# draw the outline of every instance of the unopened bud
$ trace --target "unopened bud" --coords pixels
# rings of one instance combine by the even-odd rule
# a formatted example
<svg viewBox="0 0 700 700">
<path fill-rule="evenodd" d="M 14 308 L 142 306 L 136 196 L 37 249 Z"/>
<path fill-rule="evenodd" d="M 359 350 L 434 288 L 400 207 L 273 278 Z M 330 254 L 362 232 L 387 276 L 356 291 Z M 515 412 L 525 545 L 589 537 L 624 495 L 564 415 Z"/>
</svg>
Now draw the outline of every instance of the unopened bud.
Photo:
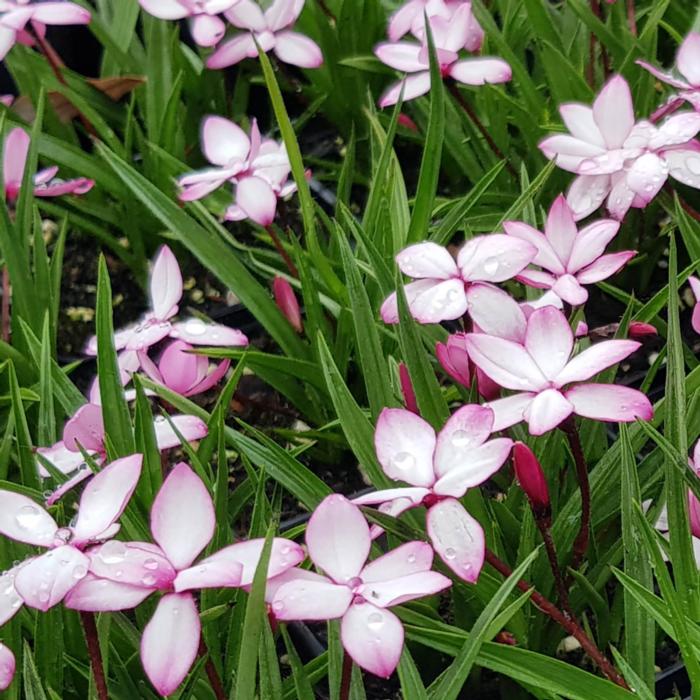
<svg viewBox="0 0 700 700">
<path fill-rule="evenodd" d="M 633 339 L 641 340 L 649 336 L 655 336 L 659 334 L 657 330 L 652 324 L 634 321 L 629 323 L 628 332 L 628 336 Z"/>
<path fill-rule="evenodd" d="M 588 324 L 583 321 L 578 321 L 575 331 L 575 337 L 579 338 L 588 335 L 589 329 Z"/>
<path fill-rule="evenodd" d="M 407 409 L 417 415 L 420 415 L 415 393 L 410 375 L 406 366 L 402 361 L 398 366 L 400 383 L 405 405 Z"/>
<path fill-rule="evenodd" d="M 438 360 L 445 371 L 450 377 L 460 384 L 468 388 L 471 386 L 471 371 L 469 359 L 466 347 L 466 334 L 462 333 L 456 333 L 449 336 L 446 343 L 437 342 L 436 347 L 436 355 Z"/>
<path fill-rule="evenodd" d="M 288 281 L 281 277 L 277 276 L 273 282 L 273 291 L 276 303 L 279 308 L 295 330 L 299 333 L 303 331 L 303 326 L 299 304 L 292 288 Z"/>
<path fill-rule="evenodd" d="M 550 503 L 548 488 L 545 476 L 542 468 L 534 453 L 524 443 L 516 442 L 513 448 L 513 460 L 516 477 L 536 513 L 541 514 L 549 511 Z"/>
<path fill-rule="evenodd" d="M 400 113 L 398 117 L 398 124 L 412 131 L 417 132 L 418 128 L 414 121 L 410 117 L 403 113 Z"/>
</svg>

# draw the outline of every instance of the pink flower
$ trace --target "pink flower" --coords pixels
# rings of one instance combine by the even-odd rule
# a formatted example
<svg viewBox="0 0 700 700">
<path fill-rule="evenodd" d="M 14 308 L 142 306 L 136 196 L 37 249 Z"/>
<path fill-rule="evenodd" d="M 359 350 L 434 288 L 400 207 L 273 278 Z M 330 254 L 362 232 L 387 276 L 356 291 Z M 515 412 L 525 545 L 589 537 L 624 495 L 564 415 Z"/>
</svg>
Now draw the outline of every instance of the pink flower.
<svg viewBox="0 0 700 700">
<path fill-rule="evenodd" d="M 43 25 L 61 25 L 88 24 L 91 19 L 91 13 L 75 3 L 59 1 L 53 2 L 41 0 L 0 0 L 0 60 L 4 59 L 17 40 L 27 44 L 29 37 L 24 30 L 27 23 L 32 22 L 35 30 L 40 32 L 44 30 Z"/>
<path fill-rule="evenodd" d="M 317 44 L 304 35 L 289 30 L 299 17 L 304 5 L 304 0 L 276 0 L 264 11 L 252 0 L 241 0 L 223 14 L 236 27 L 245 30 L 219 46 L 207 61 L 207 67 L 214 69 L 224 68 L 235 64 L 246 58 L 255 58 L 259 55 L 256 42 L 265 53 L 273 49 L 279 61 L 304 68 L 318 68 L 323 62 L 323 56 Z"/>
<path fill-rule="evenodd" d="M 192 344 L 216 346 L 247 346 L 248 340 L 242 332 L 219 324 L 207 323 L 197 318 L 192 318 L 177 322 L 170 321 L 178 312 L 178 305 L 182 297 L 183 285 L 181 273 L 176 259 L 169 247 L 165 245 L 160 248 L 153 265 L 150 281 L 150 309 L 138 322 L 116 332 L 114 338 L 116 350 L 145 350 L 167 337 L 176 338 Z M 87 355 L 97 355 L 97 336 L 92 336 L 85 349 Z"/>
<path fill-rule="evenodd" d="M 533 244 L 539 252 L 532 262 L 543 270 L 527 268 L 517 276 L 518 280 L 532 287 L 552 290 L 562 299 L 573 306 L 583 305 L 588 300 L 588 292 L 582 285 L 595 283 L 606 279 L 621 269 L 637 252 L 627 251 L 604 255 L 605 248 L 619 230 L 620 222 L 609 219 L 596 221 L 578 231 L 572 209 L 561 194 L 554 202 L 548 214 L 544 234 L 523 222 L 509 221 L 504 223 L 505 233 Z"/>
<path fill-rule="evenodd" d="M 459 59 L 459 51 L 470 44 L 470 37 L 474 36 L 475 28 L 470 3 L 458 3 L 449 18 L 440 14 L 429 17 L 430 23 L 442 77 L 451 77 L 459 82 L 470 85 L 507 82 L 512 75 L 510 66 L 500 58 L 486 57 Z M 426 93 L 430 90 L 429 55 L 426 41 L 423 37 L 420 43 L 406 41 L 381 43 L 375 49 L 376 56 L 385 64 L 399 71 L 411 74 L 403 80 L 391 86 L 379 100 L 380 108 L 396 104 L 403 88 L 403 99 L 408 101 Z"/>
<path fill-rule="evenodd" d="M 140 353 L 140 364 L 146 374 L 154 381 L 183 396 L 191 396 L 206 392 L 218 383 L 224 376 L 230 365 L 230 360 L 226 359 L 216 365 L 210 364 L 209 358 L 190 352 L 195 348 L 187 343 L 178 340 L 171 343 L 167 346 L 161 355 L 157 366 L 144 351 Z"/>
<path fill-rule="evenodd" d="M 480 395 L 488 401 L 498 397 L 500 393 L 500 387 L 479 369 L 470 364 L 466 344 L 466 333 L 456 333 L 449 336 L 445 344 L 440 342 L 436 343 L 436 356 L 441 365 L 450 377 L 463 386 L 469 389 L 475 376 L 477 383 L 477 389 Z"/>
<path fill-rule="evenodd" d="M 446 565 L 459 577 L 470 582 L 476 582 L 482 567 L 485 553 L 484 533 L 480 525 L 464 508 L 458 500 L 471 488 L 478 486 L 498 471 L 510 454 L 513 441 L 508 438 L 487 439 L 492 431 L 494 415 L 490 408 L 467 404 L 454 413 L 438 435 L 425 420 L 404 409 L 384 409 L 379 417 L 375 433 L 375 449 L 382 468 L 389 478 L 406 482 L 411 485 L 371 493 L 353 500 L 358 504 L 387 504 L 383 510 L 396 517 L 405 510 L 422 505 L 427 507 L 427 531 L 433 546 Z"/>
<path fill-rule="evenodd" d="M 47 505 L 52 505 L 68 491 L 93 475 L 85 463 L 79 445 L 87 452 L 98 465 L 106 461 L 105 433 L 101 406 L 89 403 L 81 407 L 65 425 L 62 440 L 50 447 L 38 448 L 37 453 L 64 474 L 72 475 L 70 479 L 62 484 L 47 500 Z M 177 431 L 188 441 L 199 440 L 208 434 L 207 424 L 195 416 L 182 414 L 171 416 L 170 420 Z M 157 447 L 162 451 L 181 445 L 180 438 L 165 417 L 159 415 L 153 420 Z M 46 478 L 50 475 L 40 461 L 38 465 L 40 477 Z"/>
<path fill-rule="evenodd" d="M 542 467 L 531 449 L 521 442 L 515 442 L 513 448 L 513 462 L 515 474 L 518 481 L 535 511 L 540 515 L 546 515 L 550 507 L 550 500 L 547 482 Z"/>
<path fill-rule="evenodd" d="M 402 272 L 416 281 L 407 284 L 404 289 L 411 314 L 419 323 L 438 323 L 459 318 L 468 311 L 468 290 L 473 283 L 480 282 L 498 283 L 510 279 L 522 271 L 535 257 L 537 249 L 529 243 L 501 234 L 491 234 L 470 239 L 460 250 L 456 262 L 446 248 L 430 242 L 421 243 L 409 246 L 396 256 L 396 261 Z M 381 308 L 382 319 L 387 323 L 398 323 L 397 295 L 393 293 L 384 302 Z"/>
<path fill-rule="evenodd" d="M 4 141 L 3 154 L 3 173 L 6 199 L 11 205 L 17 199 L 21 187 L 30 145 L 30 137 L 22 128 L 16 127 L 9 132 Z M 38 172 L 33 179 L 34 187 L 33 192 L 35 197 L 51 197 L 69 194 L 85 194 L 93 187 L 94 181 L 85 178 L 63 181 L 54 178 L 58 171 L 58 167 L 53 166 Z M 46 3 L 50 4 L 62 4 L 60 3 Z M 2 20 L 0 17 L 0 30 Z"/>
<path fill-rule="evenodd" d="M 273 283 L 273 292 L 276 304 L 295 330 L 300 334 L 303 330 L 303 326 L 299 304 L 295 294 L 291 286 L 287 280 L 279 276 L 275 276 Z"/>
<path fill-rule="evenodd" d="M 225 215 L 226 220 L 242 220 L 248 218 L 263 226 L 269 226 L 275 217 L 278 198 L 284 198 L 296 191 L 295 183 L 289 180 L 290 166 L 285 146 L 270 139 L 262 139 L 256 121 L 252 120 L 250 138 L 233 122 L 218 116 L 210 116 L 203 121 L 201 132 L 202 149 L 206 157 L 215 167 L 183 176 L 178 182 L 182 190 L 179 197 L 183 202 L 201 199 L 228 181 L 236 184 L 236 203 L 228 208 Z"/>
<path fill-rule="evenodd" d="M 691 324 L 696 333 L 700 333 L 700 304 L 697 302 L 700 302 L 700 279 L 694 276 L 690 276 L 688 279 L 692 292 L 696 302 L 692 314 Z"/>
<path fill-rule="evenodd" d="M 679 90 L 676 96 L 689 102 L 696 110 L 700 111 L 700 33 L 691 32 L 686 37 L 679 48 L 676 59 L 676 70 L 683 78 L 677 77 L 670 73 L 662 71 L 645 61 L 637 60 L 636 63 L 647 70 L 660 80 Z M 676 99 L 675 95 L 672 99 Z"/>
<path fill-rule="evenodd" d="M 695 538 L 700 538 L 700 502 L 690 489 L 688 493 L 689 505 L 689 516 L 691 529 L 692 533 Z M 695 446 L 693 457 L 689 462 L 690 467 L 695 471 L 696 475 L 700 476 L 700 441 L 698 441 Z"/>
<path fill-rule="evenodd" d="M 471 0 L 409 0 L 392 15 L 388 25 L 388 35 L 391 42 L 398 42 L 408 31 L 421 41 L 425 41 L 425 14 L 431 19 L 439 17 L 449 23 L 461 5 L 469 6 L 469 27 L 463 47 L 468 51 L 473 52 L 480 50 L 484 37 L 484 32 L 471 11 Z"/>
<path fill-rule="evenodd" d="M 77 610 L 114 611 L 133 608 L 154 592 L 163 593 L 153 616 L 142 633 L 141 658 L 147 675 L 160 694 L 166 696 L 174 692 L 187 675 L 198 653 L 201 627 L 193 590 L 251 585 L 264 543 L 261 539 L 243 542 L 226 547 L 194 564 L 195 560 L 211 541 L 216 527 L 214 504 L 204 482 L 184 463 L 178 463 L 169 474 L 154 501 L 151 512 L 151 529 L 155 543 L 109 541 L 88 551 L 90 572 L 66 599 L 66 607 Z M 288 540 L 275 538 L 268 573 L 271 578 L 304 560 L 303 548 Z"/>
<path fill-rule="evenodd" d="M 14 677 L 16 663 L 14 655 L 9 648 L 0 643 L 0 691 L 6 690 L 12 682 Z"/>
<path fill-rule="evenodd" d="M 23 602 L 31 607 L 45 611 L 61 602 L 69 591 L 87 576 L 90 559 L 82 550 L 90 543 L 112 537 L 120 530 L 116 522 L 123 512 L 136 486 L 141 473 L 142 455 L 136 454 L 115 461 L 96 475 L 86 487 L 82 495 L 75 524 L 60 529 L 50 514 L 26 496 L 11 491 L 0 491 L 0 533 L 13 540 L 48 549 L 46 553 L 28 560 L 15 569 L 13 587 Z"/>
<path fill-rule="evenodd" d="M 234 6 L 240 0 L 139 0 L 141 7 L 153 16 L 167 20 L 179 20 L 185 18 L 190 18 L 190 28 L 194 39 L 197 44 L 204 47 L 214 47 L 223 37 L 227 26 L 218 15 Z"/>
<path fill-rule="evenodd" d="M 608 81 L 591 107 L 575 103 L 560 106 L 560 114 L 570 133 L 553 135 L 540 142 L 540 148 L 547 158 L 555 159 L 560 168 L 579 174 L 567 192 L 567 199 L 577 221 L 597 209 L 607 197 L 607 209 L 615 219 L 621 220 L 630 207 L 644 208 L 658 193 L 669 175 L 692 187 L 700 187 L 700 143 L 692 139 L 700 129 L 700 114 L 693 112 L 679 113 L 668 118 L 658 127 L 647 121 L 635 122 L 633 105 L 628 83 L 618 74 Z"/>
<path fill-rule="evenodd" d="M 540 435 L 556 427 L 572 413 L 585 417 L 605 421 L 631 422 L 639 418 L 649 420 L 654 412 L 647 397 L 637 390 L 612 384 L 583 383 L 598 373 L 627 357 L 641 345 L 637 342 L 628 340 L 613 340 L 601 342 L 572 357 L 574 336 L 565 316 L 553 306 L 536 309 L 528 319 L 523 343 L 491 335 L 471 333 L 467 337 L 467 348 L 471 360 L 502 387 L 519 392 L 511 396 L 488 403 L 495 413 L 494 431 L 503 429 L 526 419 L 531 434 Z"/>
<path fill-rule="evenodd" d="M 429 545 L 422 542 L 409 542 L 367 564 L 371 545 L 370 529 L 360 510 L 343 496 L 335 494 L 324 499 L 311 516 L 306 531 L 306 542 L 310 560 L 327 575 L 319 578 L 301 577 L 284 583 L 277 588 L 272 603 L 273 614 L 280 620 L 325 620 L 341 618 L 341 638 L 344 648 L 358 666 L 380 677 L 389 677 L 396 668 L 403 649 L 404 631 L 400 620 L 386 608 L 418 598 L 435 594 L 451 585 L 450 579 L 431 570 L 433 553 Z"/>
</svg>

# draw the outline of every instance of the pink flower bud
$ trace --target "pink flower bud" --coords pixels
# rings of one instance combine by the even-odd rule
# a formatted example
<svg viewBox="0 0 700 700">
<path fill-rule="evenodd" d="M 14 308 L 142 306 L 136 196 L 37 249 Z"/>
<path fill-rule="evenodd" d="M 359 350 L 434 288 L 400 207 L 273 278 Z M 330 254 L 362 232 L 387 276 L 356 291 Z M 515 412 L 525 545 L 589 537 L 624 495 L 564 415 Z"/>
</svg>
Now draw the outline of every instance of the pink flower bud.
<svg viewBox="0 0 700 700">
<path fill-rule="evenodd" d="M 513 447 L 513 460 L 516 477 L 532 506 L 534 510 L 543 511 L 549 510 L 550 502 L 547 482 L 542 467 L 532 451 L 523 442 L 516 442 Z"/>
<path fill-rule="evenodd" d="M 400 113 L 398 119 L 398 124 L 411 131 L 418 132 L 418 128 L 414 121 L 410 117 L 403 113 Z"/>
<path fill-rule="evenodd" d="M 303 329 L 301 314 L 299 305 L 297 299 L 291 286 L 284 278 L 278 276 L 274 278 L 273 286 L 273 290 L 276 303 L 281 311 L 296 331 L 301 333 Z"/>
<path fill-rule="evenodd" d="M 700 503 L 693 493 L 689 491 L 689 508 L 690 524 L 692 533 L 695 537 L 700 538 Z"/>
<path fill-rule="evenodd" d="M 402 361 L 399 365 L 399 378 L 406 408 L 417 415 L 420 415 L 415 393 L 410 375 L 406 366 Z"/>
<path fill-rule="evenodd" d="M 652 324 L 634 321 L 629 323 L 628 332 L 628 336 L 633 339 L 638 340 L 643 340 L 645 337 L 658 335 L 657 329 Z"/>
<path fill-rule="evenodd" d="M 0 691 L 6 690 L 12 682 L 15 672 L 15 658 L 9 648 L 0 643 Z"/>
<path fill-rule="evenodd" d="M 577 324 L 575 331 L 575 337 L 579 338 L 588 335 L 589 329 L 588 324 L 580 320 Z"/>
<path fill-rule="evenodd" d="M 446 344 L 438 342 L 436 345 L 436 355 L 438 360 L 445 371 L 450 377 L 460 384 L 468 388 L 471 386 L 471 369 L 465 341 L 467 335 L 463 333 L 456 333 L 448 337 Z"/>
</svg>

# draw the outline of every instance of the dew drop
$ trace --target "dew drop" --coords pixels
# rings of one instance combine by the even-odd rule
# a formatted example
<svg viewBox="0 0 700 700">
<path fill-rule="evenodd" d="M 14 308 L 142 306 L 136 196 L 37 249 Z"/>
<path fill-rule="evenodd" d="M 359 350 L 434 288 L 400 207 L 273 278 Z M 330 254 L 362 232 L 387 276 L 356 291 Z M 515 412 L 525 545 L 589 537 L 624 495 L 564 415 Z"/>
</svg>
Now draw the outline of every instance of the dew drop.
<svg viewBox="0 0 700 700">
<path fill-rule="evenodd" d="M 408 563 L 412 564 L 415 563 L 416 559 L 416 555 L 415 554 L 411 554 L 408 558 Z"/>
<path fill-rule="evenodd" d="M 466 431 L 462 430 L 456 430 L 452 435 L 450 441 L 453 446 L 457 448 L 463 448 L 468 446 L 471 442 L 471 436 Z"/>
<path fill-rule="evenodd" d="M 79 580 L 84 579 L 87 575 L 88 571 L 86 567 L 82 565 L 77 565 L 73 570 L 72 574 L 74 579 Z"/>
<path fill-rule="evenodd" d="M 490 257 L 485 260 L 484 265 L 484 271 L 489 275 L 494 275 L 498 270 L 500 265 L 500 261 L 494 257 Z"/>
<path fill-rule="evenodd" d="M 100 548 L 99 557 L 105 564 L 117 564 L 123 562 L 127 555 L 127 548 L 121 541 L 113 540 L 106 543 Z"/>
<path fill-rule="evenodd" d="M 50 597 L 48 593 L 44 592 L 40 594 L 39 595 L 39 601 L 42 603 L 46 603 L 49 601 Z"/>
<path fill-rule="evenodd" d="M 281 612 L 286 607 L 282 601 L 274 601 L 272 606 L 274 611 Z"/>
<path fill-rule="evenodd" d="M 151 574 L 147 574 L 142 577 L 141 581 L 143 585 L 150 587 L 155 585 L 156 581 L 156 577 Z M 176 609 L 172 613 L 177 614 L 175 611 Z"/>
<path fill-rule="evenodd" d="M 157 563 L 159 562 L 154 559 L 146 559 L 143 564 L 144 568 L 150 571 L 154 571 L 158 569 L 159 564 Z"/>
<path fill-rule="evenodd" d="M 451 560 L 455 559 L 456 555 L 456 550 L 451 547 L 447 547 L 445 551 L 445 557 L 450 560 Z"/>
<path fill-rule="evenodd" d="M 206 324 L 199 319 L 191 319 L 186 322 L 184 330 L 187 334 L 192 335 L 203 335 L 206 331 Z"/>
<path fill-rule="evenodd" d="M 400 471 L 406 471 L 414 468 L 416 464 L 416 459 L 411 453 L 405 452 L 400 452 L 391 457 L 391 465 L 396 469 Z"/>
<path fill-rule="evenodd" d="M 15 515 L 15 519 L 20 528 L 27 530 L 33 529 L 37 525 L 41 518 L 41 511 L 37 506 L 27 505 L 20 508 Z"/>
<path fill-rule="evenodd" d="M 384 616 L 378 612 L 374 612 L 368 616 L 367 621 L 369 628 L 376 630 L 382 627 L 384 623 Z"/>
</svg>

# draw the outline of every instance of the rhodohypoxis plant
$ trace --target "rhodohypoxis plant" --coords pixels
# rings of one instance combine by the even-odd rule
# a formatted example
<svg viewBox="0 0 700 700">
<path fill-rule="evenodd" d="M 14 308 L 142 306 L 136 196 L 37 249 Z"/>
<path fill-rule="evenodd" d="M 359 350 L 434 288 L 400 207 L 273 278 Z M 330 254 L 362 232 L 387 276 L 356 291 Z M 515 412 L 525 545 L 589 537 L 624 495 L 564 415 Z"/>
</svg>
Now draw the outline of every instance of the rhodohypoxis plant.
<svg viewBox="0 0 700 700">
<path fill-rule="evenodd" d="M 512 278 L 523 270 L 535 257 L 537 249 L 529 243 L 501 234 L 491 234 L 470 239 L 460 250 L 456 261 L 446 248 L 431 242 L 420 243 L 407 247 L 396 256 L 396 262 L 403 273 L 416 280 L 405 285 L 404 290 L 411 315 L 421 323 L 433 323 L 460 318 L 467 312 L 469 288 L 476 282 L 499 283 Z M 384 302 L 381 308 L 381 316 L 386 323 L 398 323 L 398 312 L 396 294 L 392 293 Z"/>
<path fill-rule="evenodd" d="M 19 42 L 32 45 L 33 41 L 32 37 L 26 29 L 27 24 L 31 23 L 32 29 L 37 32 L 43 33 L 45 29 L 43 25 L 64 25 L 87 24 L 91 21 L 91 13 L 86 9 L 73 2 L 36 0 L 0 0 L 0 60 L 4 59 L 15 43 Z"/>
<path fill-rule="evenodd" d="M 205 322 L 195 317 L 175 322 L 171 320 L 177 313 L 183 290 L 182 276 L 176 259 L 169 247 L 164 245 L 160 249 L 153 263 L 149 286 L 150 294 L 150 310 L 136 323 L 115 332 L 114 341 L 116 350 L 144 351 L 167 337 L 175 338 L 191 344 L 217 346 L 247 346 L 248 340 L 241 331 L 218 324 Z M 97 355 L 97 337 L 93 336 L 87 344 L 85 352 L 90 355 Z"/>
<path fill-rule="evenodd" d="M 408 542 L 367 564 L 371 546 L 370 528 L 359 508 L 340 495 L 335 494 L 325 498 L 313 513 L 306 529 L 306 543 L 310 559 L 326 575 L 318 579 L 306 576 L 287 581 L 278 587 L 272 600 L 272 610 L 277 620 L 329 620 L 341 618 L 341 638 L 344 649 L 359 666 L 378 676 L 387 677 L 395 670 L 403 649 L 404 631 L 400 621 L 388 608 L 418 598 L 438 593 L 451 585 L 449 578 L 431 570 L 433 555 L 431 547 L 423 542 Z"/>
<path fill-rule="evenodd" d="M 630 207 L 643 208 L 655 197 L 670 175 L 682 183 L 696 188 L 700 188 L 700 144 L 693 138 L 700 129 L 700 114 L 693 112 L 680 113 L 668 118 L 657 127 L 648 121 L 636 121 L 628 82 L 617 74 L 603 88 L 591 107 L 575 103 L 561 105 L 559 111 L 570 133 L 549 136 L 540 143 L 541 151 L 562 168 L 578 175 L 568 190 L 567 200 L 578 220 L 592 213 L 607 199 L 606 207 L 614 218 L 621 220 Z"/>
<path fill-rule="evenodd" d="M 467 347 L 470 359 L 495 382 L 518 393 L 489 403 L 495 414 L 493 430 L 500 430 L 525 420 L 532 435 L 541 435 L 556 427 L 572 414 L 603 421 L 628 422 L 641 418 L 647 420 L 652 417 L 652 405 L 643 393 L 625 386 L 587 382 L 595 375 L 629 356 L 641 345 L 637 341 L 611 340 L 598 343 L 573 356 L 574 335 L 564 314 L 553 306 L 535 310 L 529 317 L 522 344 L 494 335 L 471 333 L 467 335 Z"/>
<path fill-rule="evenodd" d="M 19 195 L 26 166 L 30 143 L 30 137 L 22 128 L 16 127 L 7 134 L 3 147 L 3 173 L 5 198 L 8 203 L 13 204 Z M 55 178 L 58 171 L 58 166 L 51 166 L 36 173 L 33 178 L 33 194 L 37 197 L 52 197 L 70 194 L 86 194 L 93 186 L 95 182 L 86 178 L 80 178 L 64 181 Z"/>
<path fill-rule="evenodd" d="M 660 70 L 646 61 L 638 60 L 637 63 L 663 82 L 677 89 L 677 94 L 671 97 L 671 102 L 678 100 L 687 100 L 696 110 L 700 111 L 700 34 L 696 32 L 690 32 L 680 45 L 676 58 L 676 71 L 682 77 L 677 77 L 671 73 Z"/>
<path fill-rule="evenodd" d="M 213 538 L 216 525 L 214 505 L 206 486 L 187 464 L 179 463 L 172 469 L 154 500 L 151 512 L 151 530 L 155 543 L 109 541 L 89 551 L 89 572 L 66 600 L 66 607 L 86 611 L 116 611 L 134 607 L 154 592 L 162 593 L 154 614 L 142 633 L 141 658 L 145 671 L 160 694 L 169 696 L 179 686 L 189 672 L 199 650 L 201 628 L 194 590 L 250 585 L 262 551 L 263 541 L 253 540 L 228 546 L 194 563 Z M 274 539 L 268 574 L 272 578 L 305 559 L 302 548 L 287 539 Z"/>
<path fill-rule="evenodd" d="M 229 120 L 216 116 L 210 116 L 203 121 L 201 131 L 202 150 L 207 158 L 215 167 L 181 177 L 178 182 L 182 190 L 179 196 L 182 201 L 191 201 L 201 199 L 228 181 L 235 183 L 235 203 L 228 207 L 225 214 L 226 220 L 240 220 L 248 218 L 263 226 L 268 226 L 274 219 L 277 207 L 277 199 L 286 197 L 296 191 L 295 183 L 289 180 L 290 166 L 285 146 L 273 140 L 262 138 L 255 120 L 251 124 L 250 139 L 241 128 Z"/>
<path fill-rule="evenodd" d="M 474 41 L 475 29 L 470 3 L 458 3 L 446 14 L 437 14 L 428 17 L 441 74 L 466 85 L 480 85 L 507 82 L 512 77 L 510 66 L 503 59 L 492 57 L 460 58 L 459 51 L 468 46 L 479 48 L 480 40 Z M 382 62 L 395 69 L 410 74 L 407 78 L 389 87 L 379 100 L 379 106 L 385 107 L 396 103 L 403 89 L 403 100 L 413 99 L 428 92 L 430 88 L 430 65 L 428 44 L 424 37 L 422 42 L 403 41 L 381 43 L 375 49 L 375 53 Z"/>
<path fill-rule="evenodd" d="M 583 285 L 592 284 L 606 279 L 617 272 L 635 255 L 637 251 L 625 251 L 604 255 L 605 248 L 618 232 L 620 225 L 618 221 L 607 219 L 595 221 L 580 230 L 577 229 L 574 213 L 564 197 L 559 195 L 549 210 L 543 233 L 523 222 L 509 221 L 503 224 L 507 234 L 528 242 L 535 246 L 539 252 L 532 262 L 542 270 L 527 268 L 518 274 L 517 279 L 532 287 L 552 290 L 564 301 L 574 306 L 584 304 L 588 298 L 588 292 Z"/>
<path fill-rule="evenodd" d="M 224 13 L 229 22 L 245 31 L 222 43 L 207 60 L 207 67 L 215 69 L 224 68 L 235 64 L 247 57 L 253 58 L 258 56 L 258 45 L 263 52 L 273 50 L 279 61 L 304 68 L 318 68 L 323 62 L 323 57 L 320 49 L 316 43 L 305 35 L 290 30 L 300 15 L 304 5 L 304 0 L 276 0 L 264 11 L 252 0 L 241 0 Z"/>
<path fill-rule="evenodd" d="M 204 47 L 215 46 L 224 36 L 226 29 L 226 24 L 218 15 L 229 9 L 240 0 L 138 0 L 141 7 L 153 16 L 167 20 L 180 20 L 189 17 L 192 36 L 196 43 Z"/>
<path fill-rule="evenodd" d="M 484 482 L 501 467 L 510 454 L 513 441 L 508 438 L 488 439 L 492 431 L 494 415 L 490 409 L 476 405 L 467 405 L 455 412 L 437 435 L 431 426 L 419 416 L 403 409 L 384 409 L 378 419 L 375 434 L 375 447 L 378 459 L 385 473 L 392 479 L 406 482 L 411 485 L 371 493 L 354 500 L 358 504 L 386 504 L 384 511 L 396 516 L 408 509 L 422 505 L 427 507 L 426 521 L 428 534 L 435 550 L 445 563 L 459 577 L 472 583 L 477 580 L 483 564 L 485 553 L 485 540 L 482 526 L 465 509 L 459 500 L 468 490 Z"/>
<path fill-rule="evenodd" d="M 124 511 L 140 477 L 143 455 L 135 454 L 115 461 L 94 477 L 82 494 L 75 523 L 67 527 L 59 527 L 49 513 L 26 496 L 11 491 L 0 491 L 0 533 L 16 541 L 47 549 L 45 553 L 24 561 L 13 570 L 13 590 L 26 605 L 44 611 L 61 602 L 69 591 L 87 576 L 90 559 L 84 551 L 88 545 L 114 536 L 121 528 L 116 522 Z"/>
</svg>

